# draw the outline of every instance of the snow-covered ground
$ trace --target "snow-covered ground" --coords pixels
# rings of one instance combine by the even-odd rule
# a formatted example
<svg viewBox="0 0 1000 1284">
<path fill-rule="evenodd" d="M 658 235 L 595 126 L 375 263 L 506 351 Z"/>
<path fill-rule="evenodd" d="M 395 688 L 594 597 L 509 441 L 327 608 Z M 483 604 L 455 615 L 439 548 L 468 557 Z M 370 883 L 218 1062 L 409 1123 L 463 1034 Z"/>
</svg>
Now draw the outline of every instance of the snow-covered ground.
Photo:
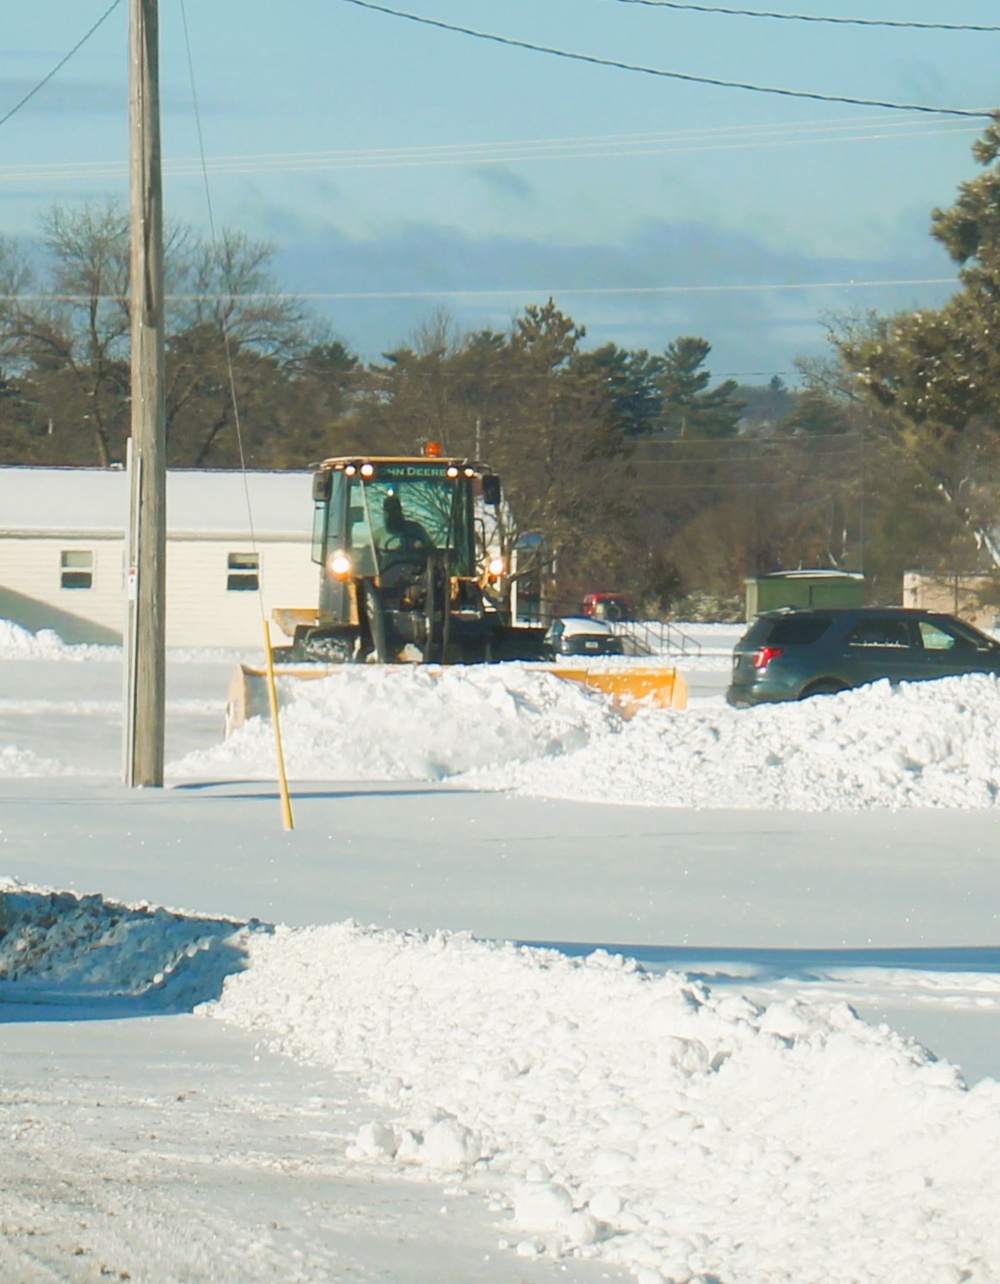
<svg viewBox="0 0 1000 1284">
<path fill-rule="evenodd" d="M 7 1280 L 439 1280 L 842 1281 L 1000 1280 L 995 1154 L 1000 1130 L 1000 879 L 995 862 L 1000 688 L 985 677 L 854 692 L 801 705 L 735 713 L 721 701 L 736 629 L 707 631 L 702 656 L 684 662 L 693 697 L 687 712 L 645 710 L 626 722 L 599 696 L 531 667 L 385 673 L 368 667 L 283 689 L 283 730 L 297 829 L 282 831 L 270 729 L 257 721 L 221 741 L 230 655 L 171 655 L 168 677 L 168 788 L 128 792 L 119 785 L 121 656 L 112 648 L 67 648 L 0 623 L 0 1176 L 0 1278 Z"/>
</svg>

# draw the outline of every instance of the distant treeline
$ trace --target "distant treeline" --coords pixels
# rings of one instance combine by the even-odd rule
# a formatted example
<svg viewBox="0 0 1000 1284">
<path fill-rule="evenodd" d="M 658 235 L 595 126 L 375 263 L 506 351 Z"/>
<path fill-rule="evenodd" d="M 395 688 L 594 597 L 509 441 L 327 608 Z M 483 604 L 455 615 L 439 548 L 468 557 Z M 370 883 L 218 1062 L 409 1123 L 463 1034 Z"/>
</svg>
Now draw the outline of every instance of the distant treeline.
<svg viewBox="0 0 1000 1284">
<path fill-rule="evenodd" d="M 649 612 L 735 613 L 745 575 L 802 565 L 865 569 L 876 597 L 893 600 L 905 565 L 969 569 L 989 544 L 996 503 L 998 381 L 980 389 L 962 373 L 999 360 L 986 326 L 985 250 L 951 211 L 937 214 L 936 233 L 966 267 L 966 288 L 940 313 L 841 319 L 831 325 L 829 358 L 800 364 L 800 385 L 791 390 L 777 377 L 757 387 L 711 380 L 708 339 L 678 335 L 660 353 L 586 344 L 585 328 L 549 302 L 527 304 L 506 330 L 459 334 L 445 315 L 435 315 L 405 344 L 365 364 L 275 283 L 271 248 L 230 231 L 211 244 L 177 228 L 167 238 L 166 420 L 169 467 L 300 468 L 337 454 L 415 452 L 434 439 L 449 453 L 486 459 L 504 478 L 510 518 L 509 540 L 538 531 L 562 599 L 596 588 L 624 590 Z M 0 241 L 0 464 L 105 466 L 123 460 L 129 427 L 128 223 L 123 210 L 109 206 L 52 210 L 41 227 L 45 261 L 36 267 L 15 242 Z"/>
</svg>

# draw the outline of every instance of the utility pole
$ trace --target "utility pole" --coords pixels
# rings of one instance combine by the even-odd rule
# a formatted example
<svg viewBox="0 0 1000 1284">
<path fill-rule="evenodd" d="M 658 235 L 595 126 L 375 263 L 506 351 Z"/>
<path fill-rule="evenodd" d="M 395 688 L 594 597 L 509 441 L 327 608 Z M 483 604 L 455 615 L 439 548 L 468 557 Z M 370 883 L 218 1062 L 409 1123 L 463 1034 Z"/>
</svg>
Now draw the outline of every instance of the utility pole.
<svg viewBox="0 0 1000 1284">
<path fill-rule="evenodd" d="M 165 684 L 166 437 L 164 391 L 163 220 L 158 88 L 158 0 L 130 0 L 129 52 L 130 60 L 131 382 L 130 514 L 126 572 L 127 593 L 125 747 L 124 778 L 129 787 L 162 786 L 164 761 Z"/>
</svg>

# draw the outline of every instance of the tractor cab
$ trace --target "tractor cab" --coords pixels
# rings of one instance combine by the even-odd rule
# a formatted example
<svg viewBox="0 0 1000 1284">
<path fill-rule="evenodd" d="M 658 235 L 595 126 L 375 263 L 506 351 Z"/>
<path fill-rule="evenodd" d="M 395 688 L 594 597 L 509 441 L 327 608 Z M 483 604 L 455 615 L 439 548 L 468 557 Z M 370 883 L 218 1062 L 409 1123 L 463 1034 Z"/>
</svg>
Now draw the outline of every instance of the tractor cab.
<svg viewBox="0 0 1000 1284">
<path fill-rule="evenodd" d="M 296 629 L 296 650 L 314 658 L 472 662 L 509 656 L 510 631 L 495 588 L 504 570 L 501 560 L 488 558 L 487 507 L 497 508 L 500 501 L 500 480 L 479 463 L 432 454 L 418 457 L 335 458 L 322 462 L 313 478 L 314 517 L 313 558 L 322 568 L 316 618 Z M 532 639 L 530 649 L 539 649 L 538 640 Z"/>
<path fill-rule="evenodd" d="M 314 532 L 314 560 L 320 561 L 319 546 L 325 543 L 327 569 L 336 581 L 341 564 L 334 568 L 329 562 L 329 553 L 340 553 L 350 560 L 355 576 L 384 578 L 395 564 L 423 562 L 435 555 L 446 556 L 455 575 L 476 579 L 476 553 L 473 523 L 474 481 L 482 482 L 480 473 L 450 462 L 368 460 L 361 463 L 333 461 L 331 469 L 324 464 L 315 479 L 314 494 L 317 504 Z M 329 502 L 323 493 L 329 487 Z"/>
</svg>

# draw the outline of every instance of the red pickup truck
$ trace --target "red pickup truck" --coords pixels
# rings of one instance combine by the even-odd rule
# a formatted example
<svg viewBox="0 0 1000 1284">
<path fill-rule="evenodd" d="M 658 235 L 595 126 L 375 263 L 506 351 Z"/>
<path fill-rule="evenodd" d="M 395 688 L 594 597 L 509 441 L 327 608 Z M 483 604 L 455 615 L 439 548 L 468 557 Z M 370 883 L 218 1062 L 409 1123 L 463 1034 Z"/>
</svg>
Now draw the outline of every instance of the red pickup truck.
<svg viewBox="0 0 1000 1284">
<path fill-rule="evenodd" d="M 582 616 L 609 621 L 623 621 L 632 619 L 632 611 L 629 601 L 623 595 L 611 592 L 596 592 L 585 595 L 581 605 Z"/>
</svg>

